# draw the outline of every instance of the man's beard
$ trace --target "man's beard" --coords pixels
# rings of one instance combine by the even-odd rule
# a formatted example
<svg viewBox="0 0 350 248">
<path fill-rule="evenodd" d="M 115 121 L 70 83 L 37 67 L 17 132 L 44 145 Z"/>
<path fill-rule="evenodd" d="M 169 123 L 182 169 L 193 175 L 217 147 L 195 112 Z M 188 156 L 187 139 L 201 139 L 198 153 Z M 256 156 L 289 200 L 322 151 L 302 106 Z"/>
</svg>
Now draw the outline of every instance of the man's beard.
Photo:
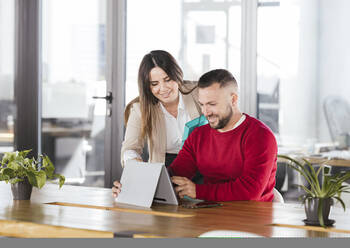
<svg viewBox="0 0 350 248">
<path fill-rule="evenodd" d="M 213 125 L 209 123 L 211 127 L 211 128 L 216 129 L 223 129 L 228 123 L 233 115 L 233 112 L 231 106 L 227 106 L 228 112 L 226 115 L 220 118 L 219 119 L 218 123 L 217 125 Z"/>
</svg>

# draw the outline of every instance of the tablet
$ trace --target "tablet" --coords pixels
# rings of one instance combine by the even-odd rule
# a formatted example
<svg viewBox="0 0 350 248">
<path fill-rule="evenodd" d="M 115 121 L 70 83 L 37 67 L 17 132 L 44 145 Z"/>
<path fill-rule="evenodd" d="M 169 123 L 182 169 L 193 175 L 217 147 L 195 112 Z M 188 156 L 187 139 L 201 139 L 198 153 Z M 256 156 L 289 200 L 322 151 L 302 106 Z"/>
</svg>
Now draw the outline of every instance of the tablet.
<svg viewBox="0 0 350 248">
<path fill-rule="evenodd" d="M 125 164 L 120 182 L 123 186 L 121 191 L 115 201 L 119 203 L 122 203 L 140 206 L 149 208 L 154 200 L 155 202 L 174 205 L 178 205 L 179 202 L 168 173 L 164 163 L 151 163 L 141 162 L 134 160 L 128 160 Z"/>
<path fill-rule="evenodd" d="M 122 189 L 115 201 L 119 203 L 128 204 L 150 208 L 154 197 L 157 185 L 163 165 L 162 163 L 149 163 L 141 162 L 134 160 L 127 160 L 125 164 L 121 178 Z"/>
<path fill-rule="evenodd" d="M 175 205 L 179 205 L 179 201 L 172 183 L 167 170 L 163 164 L 162 167 L 159 179 L 154 198 L 154 202 Z"/>
</svg>

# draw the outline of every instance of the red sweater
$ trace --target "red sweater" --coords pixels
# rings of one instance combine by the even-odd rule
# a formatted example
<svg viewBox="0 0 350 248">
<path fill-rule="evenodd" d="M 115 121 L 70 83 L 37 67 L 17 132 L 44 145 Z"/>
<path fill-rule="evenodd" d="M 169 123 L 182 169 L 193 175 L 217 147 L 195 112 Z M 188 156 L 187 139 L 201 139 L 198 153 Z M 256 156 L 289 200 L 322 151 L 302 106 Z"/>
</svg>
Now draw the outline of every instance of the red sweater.
<svg viewBox="0 0 350 248">
<path fill-rule="evenodd" d="M 267 126 L 258 120 L 246 114 L 246 119 L 237 128 L 223 133 L 211 128 L 208 124 L 195 129 L 186 140 L 182 149 L 170 167 L 170 171 L 175 175 L 191 178 L 195 175 L 197 168 L 204 178 L 204 184 L 196 184 L 196 198 L 200 199 L 218 201 L 248 200 L 263 201 L 273 201 L 273 189 L 275 185 L 275 178 L 277 158 L 277 144 L 274 135 Z"/>
</svg>

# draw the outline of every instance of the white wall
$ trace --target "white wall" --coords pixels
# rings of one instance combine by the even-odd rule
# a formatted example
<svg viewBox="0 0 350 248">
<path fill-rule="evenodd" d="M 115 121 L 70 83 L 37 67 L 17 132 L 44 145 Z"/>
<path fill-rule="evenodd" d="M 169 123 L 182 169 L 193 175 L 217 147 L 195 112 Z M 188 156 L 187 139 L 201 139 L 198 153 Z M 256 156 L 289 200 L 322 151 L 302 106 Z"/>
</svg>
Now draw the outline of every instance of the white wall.
<svg viewBox="0 0 350 248">
<path fill-rule="evenodd" d="M 349 13 L 350 7 L 350 0 L 320 0 L 320 35 L 319 46 L 320 50 L 319 65 L 319 85 L 320 93 L 318 103 L 321 110 L 319 117 L 318 115 L 319 131 L 319 136 L 321 141 L 330 141 L 330 136 L 323 111 L 323 100 L 329 95 L 338 95 L 344 97 L 350 104 L 350 29 L 349 25 L 350 21 L 350 17 Z"/>
<path fill-rule="evenodd" d="M 281 29 L 282 47 L 280 63 L 281 67 L 281 91 L 280 102 L 281 106 L 280 127 L 281 140 L 283 144 L 310 145 L 315 142 L 330 142 L 331 140 L 323 108 L 323 102 L 328 95 L 338 95 L 346 98 L 350 104 L 350 33 L 349 29 L 350 17 L 349 13 L 350 7 L 350 0 L 312 0 L 308 1 L 298 0 L 283 0 L 281 6 L 283 29 Z"/>
<path fill-rule="evenodd" d="M 280 32 L 282 47 L 280 62 L 281 69 L 280 106 L 281 111 L 280 116 L 280 135 L 282 144 L 295 144 L 299 145 L 311 142 L 316 139 L 317 133 L 315 127 L 317 124 L 317 119 L 315 113 L 317 112 L 316 99 L 318 89 L 317 84 L 318 33 L 318 0 L 289 0 L 281 2 L 282 19 L 283 27 Z"/>
</svg>

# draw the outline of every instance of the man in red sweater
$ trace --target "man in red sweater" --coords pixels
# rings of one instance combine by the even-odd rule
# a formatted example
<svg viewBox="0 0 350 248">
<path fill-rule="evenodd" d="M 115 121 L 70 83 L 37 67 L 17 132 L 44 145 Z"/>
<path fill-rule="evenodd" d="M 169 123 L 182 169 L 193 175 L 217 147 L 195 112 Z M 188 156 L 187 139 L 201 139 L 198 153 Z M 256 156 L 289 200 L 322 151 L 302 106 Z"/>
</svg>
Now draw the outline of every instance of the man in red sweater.
<svg viewBox="0 0 350 248">
<path fill-rule="evenodd" d="M 217 201 L 250 200 L 261 201 L 273 201 L 273 189 L 275 185 L 275 179 L 277 155 L 277 145 L 274 135 L 268 127 L 257 119 L 241 113 L 238 107 L 238 95 L 237 82 L 229 71 L 221 69 L 206 72 L 199 80 L 199 102 L 203 113 L 210 123 L 196 128 L 187 139 L 177 157 L 171 165 L 168 171 L 173 175 L 172 182 L 177 184 L 176 189 L 180 197 L 188 196 L 193 198 Z M 195 174 L 197 170 L 204 176 L 204 184 L 195 184 L 190 180 Z"/>
</svg>

